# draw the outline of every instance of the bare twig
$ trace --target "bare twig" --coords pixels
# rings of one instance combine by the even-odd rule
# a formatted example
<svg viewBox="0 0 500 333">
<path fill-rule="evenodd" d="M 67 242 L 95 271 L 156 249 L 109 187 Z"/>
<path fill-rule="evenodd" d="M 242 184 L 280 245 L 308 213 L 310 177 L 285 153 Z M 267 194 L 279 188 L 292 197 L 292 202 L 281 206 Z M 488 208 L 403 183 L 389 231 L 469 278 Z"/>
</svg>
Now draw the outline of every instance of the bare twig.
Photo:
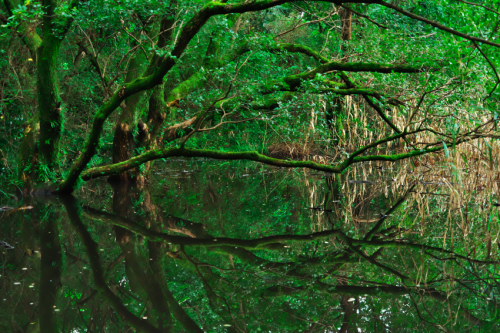
<svg viewBox="0 0 500 333">
<path fill-rule="evenodd" d="M 341 7 L 350 11 L 358 16 L 362 17 L 366 19 L 374 24 L 379 27 L 383 29 L 388 29 L 388 27 L 378 23 L 372 19 L 368 16 L 360 13 L 356 11 L 349 7 L 347 7 L 341 4 L 340 7 Z"/>
<path fill-rule="evenodd" d="M 195 129 L 187 135 L 181 144 L 181 148 L 184 148 L 185 144 L 188 140 L 194 133 L 198 132 L 208 112 L 213 108 L 216 103 L 227 98 L 232 88 L 235 81 L 238 76 L 239 72 L 243 66 L 247 63 L 248 59 L 254 54 L 252 52 L 245 60 L 242 65 L 238 67 L 234 76 L 232 80 L 229 85 L 229 86 L 225 95 L 217 99 L 213 102 L 212 103 L 200 117 L 200 118 L 197 122 Z"/>
<path fill-rule="evenodd" d="M 500 76 L 499 76 L 495 67 L 487 56 L 481 49 L 475 41 L 472 41 L 472 42 L 486 60 L 494 72 L 496 76 L 497 80 L 497 82 L 491 91 L 488 96 L 489 99 L 493 93 L 496 89 L 500 83 Z"/>
<path fill-rule="evenodd" d="M 202 132 L 211 131 L 223 125 L 230 124 L 234 124 L 241 123 L 254 120 L 268 120 L 270 119 L 258 118 L 264 114 L 260 114 L 257 116 L 252 118 L 248 118 L 234 121 L 230 121 L 222 122 L 213 127 L 209 128 L 200 129 L 199 132 Z M 271 119 L 274 118 L 276 117 L 271 117 Z"/>
<path fill-rule="evenodd" d="M 474 6 L 478 6 L 483 8 L 498 15 L 500 15 L 500 12 L 494 10 L 490 8 L 485 6 L 485 5 L 475 3 L 462 0 L 458 0 L 456 1 L 460 2 Z"/>
<path fill-rule="evenodd" d="M 303 26 L 315 23 L 321 22 L 329 18 L 338 12 L 337 9 L 334 9 L 326 16 L 322 18 L 304 23 L 299 25 L 294 26 L 292 29 L 286 31 L 279 34 L 274 37 L 274 39 L 276 39 L 297 29 Z"/>
</svg>

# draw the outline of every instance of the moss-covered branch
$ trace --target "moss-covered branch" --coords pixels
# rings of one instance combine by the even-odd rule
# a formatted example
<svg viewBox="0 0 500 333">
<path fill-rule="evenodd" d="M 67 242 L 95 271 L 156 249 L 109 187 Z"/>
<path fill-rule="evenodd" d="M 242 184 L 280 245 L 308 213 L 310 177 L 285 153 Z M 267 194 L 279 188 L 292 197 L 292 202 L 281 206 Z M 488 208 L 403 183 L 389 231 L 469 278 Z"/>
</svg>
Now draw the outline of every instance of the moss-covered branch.
<svg viewBox="0 0 500 333">
<path fill-rule="evenodd" d="M 290 52 L 295 52 L 304 54 L 312 57 L 324 65 L 330 63 L 329 59 L 323 56 L 318 52 L 306 46 L 298 44 L 280 43 L 277 48 L 279 50 L 284 50 Z M 370 95 L 379 98 L 380 96 L 375 93 L 358 93 L 362 95 L 367 102 L 393 130 L 397 133 L 401 133 L 401 131 L 392 123 L 383 110 L 377 103 L 377 102 L 370 97 Z M 348 89 L 344 90 L 346 91 L 358 88 L 354 83 L 347 75 L 347 74 L 341 71 L 340 74 L 342 79 L 345 83 Z M 332 91 L 335 93 L 342 94 L 342 92 Z"/>
<path fill-rule="evenodd" d="M 330 59 L 327 58 L 322 55 L 318 52 L 309 47 L 299 44 L 283 43 L 279 43 L 277 46 L 277 50 L 282 51 L 286 51 L 292 53 L 301 53 L 309 56 L 315 59 L 320 62 L 320 63 L 325 64 L 330 62 Z"/>
<path fill-rule="evenodd" d="M 31 54 L 35 61 L 37 60 L 37 51 L 42 43 L 42 39 L 36 31 L 36 26 L 31 26 L 25 22 L 21 22 L 17 28 L 19 34 L 22 38 L 23 41 L 30 51 Z M 3 2 L 8 11 L 8 15 L 11 16 L 13 15 L 13 9 L 17 9 L 22 3 L 22 1 L 16 0 L 3 0 Z"/>
<path fill-rule="evenodd" d="M 422 66 L 395 65 L 389 64 L 365 63 L 330 62 L 319 66 L 309 71 L 294 75 L 291 75 L 265 83 L 257 90 L 262 94 L 268 94 L 277 91 L 292 91 L 298 88 L 304 81 L 314 79 L 317 75 L 333 71 L 367 72 L 392 73 L 417 73 L 422 71 L 428 67 Z M 328 85 L 335 85 L 336 88 L 343 89 L 348 88 L 360 90 L 359 94 L 368 95 L 375 95 L 374 91 L 357 87 L 354 85 L 345 85 L 330 81 L 324 81 Z"/>
<path fill-rule="evenodd" d="M 434 152 L 441 150 L 442 146 L 417 150 L 406 153 L 391 155 L 376 155 L 358 156 L 347 160 L 337 165 L 326 165 L 311 161 L 298 161 L 278 159 L 267 156 L 256 151 L 234 152 L 226 152 L 215 150 L 183 148 L 169 148 L 152 150 L 132 158 L 124 162 L 93 168 L 86 171 L 82 174 L 82 180 L 88 180 L 100 177 L 113 175 L 138 166 L 149 161 L 163 158 L 176 157 L 201 157 L 224 160 L 249 160 L 279 167 L 296 168 L 301 167 L 332 173 L 340 173 L 351 165 L 359 162 L 382 161 L 393 162 Z"/>
<path fill-rule="evenodd" d="M 109 116 L 121 103 L 124 99 L 139 92 L 153 87 L 161 83 L 164 77 L 176 63 L 191 40 L 212 16 L 233 13 L 242 13 L 250 11 L 258 11 L 284 4 L 288 0 L 263 0 L 233 4 L 229 4 L 218 2 L 209 2 L 188 21 L 181 31 L 171 53 L 159 60 L 158 65 L 152 66 L 150 75 L 138 79 L 130 83 L 125 84 L 115 92 L 111 98 L 106 101 L 94 116 L 92 127 L 82 152 L 69 171 L 65 180 L 56 188 L 55 192 L 60 193 L 72 192 L 81 174 L 92 157 L 96 153 L 104 123 Z M 422 70 L 423 66 L 416 66 L 373 64 L 329 63 L 322 66 L 320 70 L 326 71 L 331 70 L 371 71 L 388 72 L 417 72 Z M 342 1 L 331 1 L 339 4 Z M 350 2 L 363 2 L 355 0 Z"/>
<path fill-rule="evenodd" d="M 401 134 L 402 132 L 387 116 L 384 111 L 369 95 L 365 94 L 363 95 L 362 95 L 366 101 L 379 115 L 396 133 Z M 349 88 L 354 88 L 356 87 L 355 83 L 351 80 L 347 74 L 343 72 L 339 72 L 342 79 L 346 84 Z"/>
</svg>

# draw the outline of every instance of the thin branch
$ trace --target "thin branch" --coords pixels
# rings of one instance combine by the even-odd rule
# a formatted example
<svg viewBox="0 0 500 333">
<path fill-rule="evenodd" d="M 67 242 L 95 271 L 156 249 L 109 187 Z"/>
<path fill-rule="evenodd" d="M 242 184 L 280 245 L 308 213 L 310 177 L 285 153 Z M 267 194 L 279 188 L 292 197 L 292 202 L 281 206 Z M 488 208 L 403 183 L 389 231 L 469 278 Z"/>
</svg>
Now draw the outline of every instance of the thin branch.
<svg viewBox="0 0 500 333">
<path fill-rule="evenodd" d="M 267 120 L 269 119 L 262 118 L 258 118 L 264 114 L 259 114 L 258 116 L 251 118 L 244 119 L 235 121 L 230 121 L 222 122 L 210 128 L 206 128 L 200 129 L 197 131 L 202 132 L 211 131 L 223 125 L 230 124 L 236 124 L 254 120 Z"/>
<path fill-rule="evenodd" d="M 494 72 L 496 76 L 497 80 L 497 82 L 494 87 L 491 91 L 488 96 L 489 99 L 493 93 L 496 89 L 500 83 L 500 77 L 495 67 L 488 57 L 487 56 L 478 45 L 475 41 L 472 41 L 472 42 L 486 60 Z"/>
<path fill-rule="evenodd" d="M 133 39 L 142 50 L 147 60 L 148 57 L 148 54 L 142 45 L 142 41 L 139 40 L 124 27 L 124 23 L 123 19 L 120 20 L 121 24 L 122 30 L 129 36 Z"/>
<path fill-rule="evenodd" d="M 500 12 L 494 10 L 482 4 L 479 4 L 462 0 L 458 0 L 456 1 L 460 2 L 474 6 L 478 6 L 483 8 L 498 15 L 500 15 Z"/>
<path fill-rule="evenodd" d="M 287 31 L 281 33 L 275 36 L 274 39 L 278 39 L 277 38 L 289 33 L 303 26 L 315 23 L 321 22 L 329 18 L 338 12 L 337 9 L 335 9 L 331 11 L 326 17 L 311 21 L 303 23 L 304 24 L 297 25 L 291 29 Z"/>
<path fill-rule="evenodd" d="M 362 17 L 366 19 L 374 24 L 379 27 L 383 29 L 388 29 L 388 27 L 378 23 L 372 19 L 368 16 L 360 13 L 356 11 L 349 7 L 347 7 L 342 4 L 339 6 L 341 7 L 348 10 L 352 12 L 358 16 Z"/>
<path fill-rule="evenodd" d="M 475 41 L 497 47 L 500 47 L 500 44 L 492 42 L 488 40 L 481 38 L 472 36 L 458 31 L 443 25 L 438 22 L 429 19 L 424 17 L 410 12 L 394 4 L 378 0 L 375 0 L 370 3 L 375 3 L 394 10 L 410 18 L 424 22 L 439 29 L 471 41 Z"/>
<path fill-rule="evenodd" d="M 251 53 L 245 60 L 241 66 L 237 67 L 235 74 L 229 85 L 229 86 L 225 95 L 215 100 L 206 110 L 197 121 L 196 128 L 187 135 L 181 144 L 181 148 L 184 148 L 185 144 L 188 140 L 194 133 L 198 132 L 208 112 L 219 102 L 227 98 L 229 94 L 232 89 L 234 83 L 238 76 L 239 72 L 241 69 L 247 62 L 253 53 Z"/>
<path fill-rule="evenodd" d="M 386 115 L 382 108 L 375 103 L 370 96 L 366 95 L 363 95 L 363 97 L 370 106 L 375 109 L 375 110 L 379 115 L 396 133 L 401 134 L 402 132 Z M 347 84 L 349 88 L 352 88 L 357 87 L 356 86 L 345 72 L 340 72 L 340 75 L 343 81 Z"/>
</svg>

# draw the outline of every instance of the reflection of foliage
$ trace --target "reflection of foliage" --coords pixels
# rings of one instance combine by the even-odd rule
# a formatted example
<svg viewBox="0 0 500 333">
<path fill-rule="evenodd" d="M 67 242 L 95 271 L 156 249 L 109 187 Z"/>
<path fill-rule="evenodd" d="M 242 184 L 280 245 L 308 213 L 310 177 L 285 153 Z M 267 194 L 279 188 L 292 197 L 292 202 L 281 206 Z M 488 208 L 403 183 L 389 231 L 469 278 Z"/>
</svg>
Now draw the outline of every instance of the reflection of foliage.
<svg viewBox="0 0 500 333">
<path fill-rule="evenodd" d="M 395 183 L 384 196 L 383 184 L 346 183 L 339 176 L 333 179 L 320 175 L 289 173 L 236 163 L 222 173 L 215 163 L 177 163 L 167 171 L 172 175 L 155 178 L 149 192 L 146 188 L 127 189 L 116 185 L 81 189 L 81 193 L 89 193 L 84 207 L 71 199 L 61 199 L 69 218 L 58 223 L 63 256 L 61 293 L 56 302 L 58 327 L 73 327 L 77 330 L 104 329 L 111 332 L 124 332 L 131 326 L 146 332 L 156 332 L 162 317 L 158 309 L 166 304 L 172 320 L 162 322 L 174 332 L 196 331 L 193 322 L 204 331 L 258 331 L 291 332 L 300 330 L 317 332 L 338 330 L 343 326 L 371 332 L 397 331 L 406 332 L 430 332 L 443 330 L 466 332 L 498 330 L 495 306 L 499 296 L 497 285 L 497 251 L 480 242 L 482 235 L 472 233 L 466 238 L 458 237 L 460 226 L 455 223 L 446 224 L 447 217 L 459 221 L 455 216 L 449 217 L 441 196 L 429 197 L 437 213 L 429 216 L 425 229 L 412 214 L 420 211 L 412 191 L 403 200 L 404 191 Z M 12 272 L 6 273 L 10 282 L 37 283 L 39 272 L 36 265 L 22 264 L 24 247 L 9 252 L 9 263 L 15 266 Z M 40 204 L 18 221 L 26 225 L 54 216 Z M 11 305 L 19 297 L 27 304 L 36 297 L 37 286 L 8 298 Z M 364 219 L 378 215 L 377 223 L 346 223 L 347 214 Z M 36 320 L 23 316 L 18 307 L 13 312 L 16 321 L 22 324 Z M 10 218 L 13 229 L 27 231 Z M 29 276 L 21 276 L 24 266 L 30 267 Z M 496 233 L 499 225 L 492 223 L 489 230 Z M 1 316 L 0 324 L 5 325 L 11 320 Z M 384 176 L 397 178 L 399 174 L 386 172 Z M 347 176 L 365 173 L 359 168 Z M 409 190 L 421 191 L 419 184 Z M 202 166 L 205 172 L 193 172 Z M 319 205 L 324 210 L 310 210 Z M 4 286 L 1 295 L 8 295 Z M 401 174 L 409 173 L 403 168 Z"/>
</svg>

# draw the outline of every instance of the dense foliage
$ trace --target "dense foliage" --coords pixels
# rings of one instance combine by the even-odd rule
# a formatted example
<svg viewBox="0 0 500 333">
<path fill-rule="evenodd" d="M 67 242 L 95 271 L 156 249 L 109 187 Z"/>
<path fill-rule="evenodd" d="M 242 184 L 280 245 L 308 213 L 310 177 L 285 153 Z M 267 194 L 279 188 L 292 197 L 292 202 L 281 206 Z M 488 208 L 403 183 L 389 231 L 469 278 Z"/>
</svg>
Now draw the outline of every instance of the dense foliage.
<svg viewBox="0 0 500 333">
<path fill-rule="evenodd" d="M 248 159 L 274 165 L 307 167 L 339 173 L 354 163 L 372 160 L 392 161 L 419 155 L 478 138 L 495 137 L 499 77 L 496 68 L 498 61 L 498 2 L 471 3 L 453 0 L 388 2 L 376 1 L 289 2 L 281 0 L 246 3 L 136 1 L 40 2 L 5 0 L 2 5 L 1 50 L 1 99 L 3 172 L 28 194 L 36 190 L 39 184 L 53 192 L 70 192 L 83 181 L 105 175 L 127 181 L 146 180 L 152 160 L 174 156 L 196 156 L 225 159 Z M 377 155 L 375 148 L 383 148 L 388 142 L 401 143 L 408 148 L 393 155 Z M 262 156 L 314 158 L 317 163 L 294 162 L 267 158 Z"/>
<path fill-rule="evenodd" d="M 7 236 L 0 242 L 4 255 L 1 290 L 11 309 L 0 316 L 1 331 L 146 331 L 331 331 L 352 332 L 425 331 L 498 332 L 497 242 L 499 215 L 491 209 L 497 205 L 499 154 L 497 123 L 499 106 L 500 0 L 289 1 L 285 0 L 224 1 L 96 0 L 1 0 L 0 5 L 0 169 L 2 229 Z M 382 170 L 388 162 L 408 161 L 379 195 L 366 195 L 366 167 Z M 168 172 L 183 174 L 181 158 L 204 158 L 196 182 L 169 179 Z M 313 169 L 323 179 L 310 180 L 300 168 Z M 428 180 L 418 165 L 430 169 L 439 180 Z M 24 312 L 16 311 L 19 303 L 36 306 Z M 260 174 L 243 181 L 249 169 Z M 78 189 L 84 203 L 69 195 Z M 105 176 L 113 186 L 99 181 Z M 370 215 L 361 209 L 370 206 Z M 341 178 L 350 173 L 355 179 Z"/>
</svg>

